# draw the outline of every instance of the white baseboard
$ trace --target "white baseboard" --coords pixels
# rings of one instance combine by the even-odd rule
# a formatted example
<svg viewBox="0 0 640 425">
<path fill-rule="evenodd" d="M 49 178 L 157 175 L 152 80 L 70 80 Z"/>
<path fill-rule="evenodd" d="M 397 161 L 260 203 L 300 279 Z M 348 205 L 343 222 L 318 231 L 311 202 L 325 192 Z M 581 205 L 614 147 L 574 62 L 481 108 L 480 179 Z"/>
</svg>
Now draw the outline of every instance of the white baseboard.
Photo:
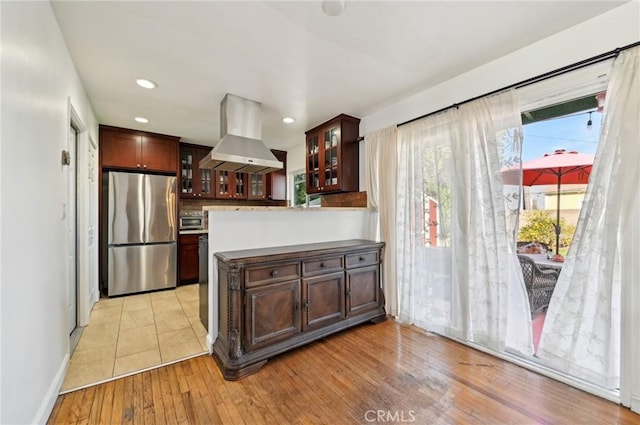
<svg viewBox="0 0 640 425">
<path fill-rule="evenodd" d="M 69 365 L 70 356 L 68 352 L 64 358 L 40 406 L 37 411 L 36 415 L 31 423 L 36 424 L 46 424 L 52 411 L 61 388 Z"/>
<path fill-rule="evenodd" d="M 211 336 L 212 335 L 208 333 L 206 337 L 206 343 L 209 354 L 212 354 L 212 347 L 214 342 Z"/>
<path fill-rule="evenodd" d="M 640 396 L 638 395 L 632 395 L 631 398 L 631 402 L 630 409 L 634 412 L 640 414 Z"/>
</svg>

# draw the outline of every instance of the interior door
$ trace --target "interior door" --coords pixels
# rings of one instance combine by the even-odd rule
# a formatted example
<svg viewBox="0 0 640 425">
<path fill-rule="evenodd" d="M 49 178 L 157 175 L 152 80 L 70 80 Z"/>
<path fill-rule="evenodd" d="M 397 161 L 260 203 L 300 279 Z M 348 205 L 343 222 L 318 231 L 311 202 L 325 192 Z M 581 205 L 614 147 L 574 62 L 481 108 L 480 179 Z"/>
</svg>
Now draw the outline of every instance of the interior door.
<svg viewBox="0 0 640 425">
<path fill-rule="evenodd" d="M 64 213 L 67 225 L 67 265 L 68 281 L 67 285 L 68 315 L 68 331 L 70 335 L 77 326 L 77 265 L 76 261 L 77 253 L 77 223 L 76 219 L 77 215 L 77 160 L 77 132 L 75 128 L 70 125 L 68 139 L 68 149 L 71 160 L 66 168 L 67 172 L 67 204 Z"/>
<path fill-rule="evenodd" d="M 96 183 L 96 179 L 98 166 L 98 161 L 97 146 L 90 142 L 88 146 L 89 153 L 88 170 L 89 183 L 88 188 L 88 202 L 85 204 L 88 205 L 89 216 L 87 233 L 88 239 L 87 243 L 88 247 L 89 269 L 89 287 L 90 299 L 98 300 L 98 260 L 99 256 L 98 251 L 98 215 L 97 211 L 98 203 L 98 192 Z"/>
</svg>

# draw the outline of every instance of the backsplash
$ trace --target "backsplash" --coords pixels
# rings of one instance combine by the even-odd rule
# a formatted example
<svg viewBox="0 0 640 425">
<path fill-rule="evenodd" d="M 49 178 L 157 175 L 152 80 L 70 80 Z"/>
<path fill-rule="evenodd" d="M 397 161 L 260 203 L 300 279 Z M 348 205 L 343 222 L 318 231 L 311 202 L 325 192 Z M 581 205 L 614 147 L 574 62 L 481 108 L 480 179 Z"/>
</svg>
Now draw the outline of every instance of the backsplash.
<svg viewBox="0 0 640 425">
<path fill-rule="evenodd" d="M 179 210 L 182 211 L 188 210 L 197 211 L 201 211 L 203 207 L 216 205 L 233 206 L 287 206 L 286 201 L 251 200 L 201 200 L 181 199 L 179 203 Z M 205 227 L 208 227 L 208 214 L 205 214 Z"/>
</svg>

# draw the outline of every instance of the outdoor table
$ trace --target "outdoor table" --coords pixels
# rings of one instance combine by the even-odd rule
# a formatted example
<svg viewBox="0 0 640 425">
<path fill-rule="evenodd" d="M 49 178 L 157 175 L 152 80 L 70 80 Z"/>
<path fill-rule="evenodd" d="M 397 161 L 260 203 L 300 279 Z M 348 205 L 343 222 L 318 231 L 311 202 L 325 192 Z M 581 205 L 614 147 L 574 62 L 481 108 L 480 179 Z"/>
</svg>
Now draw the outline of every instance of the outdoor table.
<svg viewBox="0 0 640 425">
<path fill-rule="evenodd" d="M 546 254 L 519 254 L 524 255 L 532 259 L 541 269 L 550 268 L 560 271 L 561 267 L 562 269 L 563 262 L 557 262 L 547 258 Z"/>
</svg>

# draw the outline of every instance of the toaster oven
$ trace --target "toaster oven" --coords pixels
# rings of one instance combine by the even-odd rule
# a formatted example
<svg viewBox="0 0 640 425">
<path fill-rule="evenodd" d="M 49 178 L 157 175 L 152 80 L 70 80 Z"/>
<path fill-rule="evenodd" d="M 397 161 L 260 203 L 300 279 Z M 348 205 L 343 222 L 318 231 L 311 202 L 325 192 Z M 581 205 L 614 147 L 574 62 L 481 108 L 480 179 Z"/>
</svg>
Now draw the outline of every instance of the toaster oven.
<svg viewBox="0 0 640 425">
<path fill-rule="evenodd" d="M 181 211 L 179 219 L 179 226 L 180 230 L 200 230 L 205 228 L 205 224 L 204 213 L 201 211 L 188 211 Z"/>
</svg>

